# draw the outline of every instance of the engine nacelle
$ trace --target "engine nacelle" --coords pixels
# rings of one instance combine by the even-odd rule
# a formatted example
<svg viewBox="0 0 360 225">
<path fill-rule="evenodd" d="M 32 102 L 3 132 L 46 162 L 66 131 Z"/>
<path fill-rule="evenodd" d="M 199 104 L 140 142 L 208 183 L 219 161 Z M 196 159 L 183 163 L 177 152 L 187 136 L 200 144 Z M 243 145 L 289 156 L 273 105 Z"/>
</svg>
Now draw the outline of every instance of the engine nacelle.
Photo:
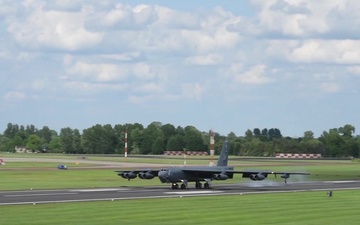
<svg viewBox="0 0 360 225">
<path fill-rule="evenodd" d="M 130 172 L 122 172 L 118 174 L 120 176 L 125 179 L 129 179 L 128 180 L 136 178 L 137 174 L 136 176 L 136 173 Z"/>
<path fill-rule="evenodd" d="M 265 179 L 266 177 L 266 176 L 260 173 L 256 174 L 252 174 L 248 177 L 252 180 L 255 181 L 260 181 Z"/>
<path fill-rule="evenodd" d="M 218 180 L 224 180 L 228 179 L 228 175 L 221 173 L 219 174 L 215 174 L 211 177 L 213 177 L 213 179 Z"/>
<path fill-rule="evenodd" d="M 284 174 L 279 177 L 286 179 L 287 179 L 291 176 L 290 175 L 285 173 L 286 174 Z"/>
<path fill-rule="evenodd" d="M 138 177 L 142 179 L 153 179 L 155 177 L 152 173 L 146 172 L 147 173 L 142 172 L 138 174 Z"/>
</svg>

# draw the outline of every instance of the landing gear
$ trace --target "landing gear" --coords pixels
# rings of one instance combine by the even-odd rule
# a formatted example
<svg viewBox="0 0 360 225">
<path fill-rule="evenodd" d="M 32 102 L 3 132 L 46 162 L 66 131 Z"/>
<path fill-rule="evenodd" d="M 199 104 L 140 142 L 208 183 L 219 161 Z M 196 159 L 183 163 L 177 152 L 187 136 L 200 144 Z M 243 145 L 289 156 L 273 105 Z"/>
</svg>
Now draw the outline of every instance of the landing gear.
<svg viewBox="0 0 360 225">
<path fill-rule="evenodd" d="M 183 181 L 183 182 L 180 186 L 181 189 L 187 189 L 187 181 Z M 172 183 L 172 189 L 179 189 L 179 184 L 175 183 Z"/>
<path fill-rule="evenodd" d="M 204 186 L 205 189 L 209 189 L 210 187 L 209 183 L 205 183 Z"/>
<path fill-rule="evenodd" d="M 201 189 L 202 187 L 202 183 L 198 182 L 196 182 L 195 187 L 197 189 Z M 204 189 L 209 189 L 210 188 L 210 184 L 207 182 L 205 183 L 204 184 Z"/>
<path fill-rule="evenodd" d="M 197 189 L 201 189 L 202 188 L 202 184 L 201 183 L 197 181 L 195 185 L 196 190 Z"/>
<path fill-rule="evenodd" d="M 284 180 L 285 184 L 287 183 L 287 179 Z"/>
</svg>

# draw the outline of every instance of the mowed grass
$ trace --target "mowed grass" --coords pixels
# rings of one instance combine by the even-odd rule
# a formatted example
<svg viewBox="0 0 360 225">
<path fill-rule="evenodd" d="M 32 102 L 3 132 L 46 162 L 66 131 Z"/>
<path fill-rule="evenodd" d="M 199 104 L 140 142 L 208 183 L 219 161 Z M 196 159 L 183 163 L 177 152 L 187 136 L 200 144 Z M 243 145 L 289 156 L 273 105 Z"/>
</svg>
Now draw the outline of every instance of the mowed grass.
<svg viewBox="0 0 360 225">
<path fill-rule="evenodd" d="M 55 159 L 60 162 L 64 160 L 77 160 L 80 162 L 83 160 L 99 161 L 116 162 L 141 163 L 146 163 L 176 165 L 184 165 L 184 156 L 163 156 L 159 155 L 153 156 L 140 156 L 142 155 L 130 156 L 124 159 L 124 156 L 119 155 L 111 156 L 89 155 L 80 156 L 78 155 L 53 154 L 40 154 L 18 153 L 9 153 L 7 154 L 0 154 L 0 158 L 15 158 L 38 159 Z M 204 164 L 209 164 L 210 160 L 210 156 L 187 156 L 186 159 L 187 164 L 191 165 Z M 217 157 L 212 160 L 217 161 Z"/>
<path fill-rule="evenodd" d="M 75 163 L 68 163 L 69 170 L 60 170 L 56 169 L 57 163 L 35 162 L 36 163 L 23 162 L 9 162 L 4 166 L 0 166 L 0 178 L 1 176 L 0 190 L 17 190 L 40 189 L 71 188 L 113 187 L 128 186 L 147 186 L 162 185 L 169 186 L 169 184 L 161 184 L 158 178 L 150 180 L 144 180 L 137 178 L 129 181 L 118 176 L 113 170 L 123 170 L 126 168 L 111 169 L 81 168 L 75 168 L 78 166 L 86 166 L 90 164 L 75 165 Z M 322 180 L 360 180 L 360 163 L 348 161 L 292 161 L 279 161 L 279 163 L 261 160 L 264 165 L 251 165 L 234 167 L 238 170 L 256 169 L 261 170 L 286 171 L 290 172 L 299 171 L 308 172 L 312 175 L 306 176 L 291 176 L 288 182 L 297 181 Z M 213 184 L 222 183 L 233 183 L 250 182 L 250 180 L 242 178 L 240 174 L 235 174 L 233 179 L 229 179 L 225 181 L 214 181 Z M 276 179 L 273 175 L 269 175 L 267 180 L 272 180 L 278 182 L 284 182 L 279 176 Z"/>
<path fill-rule="evenodd" d="M 184 165 L 184 156 L 164 156 L 160 155 L 152 156 L 130 155 L 126 158 L 120 155 L 109 156 L 93 155 L 83 155 L 85 156 L 77 155 L 56 154 L 48 153 L 50 154 L 9 153 L 5 154 L 0 152 L 0 158 L 16 158 L 39 159 L 56 159 L 61 162 L 68 160 L 77 160 L 80 162 L 83 160 L 117 162 L 140 163 L 148 163 L 170 165 L 175 165 L 180 166 Z M 316 163 L 318 160 L 307 160 L 285 159 L 281 159 L 258 157 L 247 157 L 229 156 L 229 164 L 236 166 L 243 165 L 256 165 L 269 163 L 284 164 L 292 163 L 301 164 L 309 164 Z M 209 165 L 210 161 L 216 164 L 218 157 L 219 156 L 215 156 L 211 161 L 211 156 L 186 156 L 186 165 Z M 334 160 L 320 160 L 324 163 L 332 163 Z M 339 162 L 350 162 L 350 160 L 336 160 Z"/>
<path fill-rule="evenodd" d="M 0 190 L 13 190 L 46 189 L 79 188 L 109 187 L 129 186 L 154 185 L 159 185 L 159 180 L 155 179 L 146 181 L 139 179 L 129 181 L 118 176 L 114 171 L 106 169 L 107 170 L 99 169 L 73 170 L 51 170 L 18 170 L 0 171 L 1 182 L 0 185 Z"/>
<path fill-rule="evenodd" d="M 76 167 L 97 166 L 96 164 L 86 163 L 78 164 L 80 163 L 65 163 L 47 162 L 10 162 L 12 163 L 7 163 L 7 165 L 0 167 L 0 168 L 7 169 L 13 168 L 24 169 L 24 170 L 29 169 L 45 168 L 52 169 L 56 169 L 59 164 L 63 164 L 68 166 L 69 167 Z"/>
<path fill-rule="evenodd" d="M 327 197 L 326 191 L 286 193 L 219 196 L 199 197 L 191 197 L 160 199 L 128 200 L 76 203 L 39 204 L 35 205 L 7 206 L 0 207 L 1 213 L 1 224 L 12 225 L 37 225 L 48 224 L 57 225 L 72 224 L 83 225 L 142 224 L 150 225 L 205 224 L 261 224 L 294 225 L 315 224 L 338 225 L 358 224 L 360 217 L 359 211 L 360 193 L 359 189 L 350 191 L 334 191 L 332 198 Z"/>
</svg>

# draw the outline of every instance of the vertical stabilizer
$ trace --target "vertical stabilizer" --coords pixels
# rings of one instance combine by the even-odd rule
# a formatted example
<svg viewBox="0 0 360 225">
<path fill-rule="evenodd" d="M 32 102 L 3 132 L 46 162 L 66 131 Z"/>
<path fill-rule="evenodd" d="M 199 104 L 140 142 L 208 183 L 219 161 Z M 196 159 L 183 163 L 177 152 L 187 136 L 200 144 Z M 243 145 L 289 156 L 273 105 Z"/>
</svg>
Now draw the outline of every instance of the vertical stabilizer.
<svg viewBox="0 0 360 225">
<path fill-rule="evenodd" d="M 229 142 L 230 141 L 226 140 L 223 145 L 219 158 L 217 164 L 217 166 L 227 166 L 228 164 L 229 147 Z"/>
</svg>

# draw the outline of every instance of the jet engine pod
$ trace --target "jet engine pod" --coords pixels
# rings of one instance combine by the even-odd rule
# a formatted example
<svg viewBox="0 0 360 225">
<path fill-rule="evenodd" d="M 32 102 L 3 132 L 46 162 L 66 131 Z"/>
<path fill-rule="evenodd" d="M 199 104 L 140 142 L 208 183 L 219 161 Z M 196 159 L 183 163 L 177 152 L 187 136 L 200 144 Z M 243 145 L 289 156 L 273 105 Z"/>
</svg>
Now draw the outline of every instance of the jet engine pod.
<svg viewBox="0 0 360 225">
<path fill-rule="evenodd" d="M 252 180 L 255 181 L 260 181 L 265 179 L 267 177 L 263 174 L 259 173 L 257 174 L 252 174 L 248 177 Z"/>
<path fill-rule="evenodd" d="M 219 174 L 215 174 L 211 177 L 213 177 L 213 179 L 218 180 L 224 180 L 228 179 L 228 175 L 221 173 Z"/>
<path fill-rule="evenodd" d="M 152 173 L 146 172 L 147 173 L 142 172 L 138 174 L 138 177 L 142 179 L 153 179 L 155 177 Z"/>
<path fill-rule="evenodd" d="M 136 176 L 136 173 L 132 172 L 122 172 L 117 175 L 120 176 L 125 179 L 129 179 L 128 180 L 136 178 L 137 174 Z"/>
</svg>

